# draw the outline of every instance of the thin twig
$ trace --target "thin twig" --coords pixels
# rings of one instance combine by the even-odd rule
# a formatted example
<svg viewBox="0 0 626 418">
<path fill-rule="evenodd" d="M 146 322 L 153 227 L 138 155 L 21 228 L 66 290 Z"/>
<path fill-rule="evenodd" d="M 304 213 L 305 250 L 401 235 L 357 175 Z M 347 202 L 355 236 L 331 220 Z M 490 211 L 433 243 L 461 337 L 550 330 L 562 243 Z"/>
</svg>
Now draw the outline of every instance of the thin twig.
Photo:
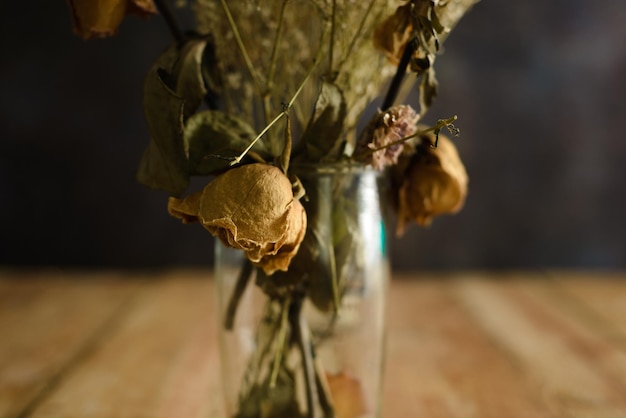
<svg viewBox="0 0 626 418">
<path fill-rule="evenodd" d="M 291 129 L 291 119 L 288 113 L 284 116 L 286 117 L 285 132 L 284 137 L 283 150 L 280 157 L 280 167 L 284 174 L 286 175 L 288 171 L 290 162 L 293 141 Z"/>
<path fill-rule="evenodd" d="M 221 4 L 226 16 L 236 41 L 238 47 L 242 56 L 247 69 L 259 94 L 261 94 L 262 90 L 254 67 L 245 47 L 244 43 L 235 21 L 229 8 L 227 4 L 226 0 L 221 0 Z"/>
<path fill-rule="evenodd" d="M 278 54 L 277 54 L 279 45 L 282 38 L 284 18 L 285 14 L 286 7 L 290 0 L 284 0 L 279 13 L 278 24 L 275 37 L 270 59 L 267 82 L 267 95 L 271 91 L 277 63 Z"/>
<path fill-rule="evenodd" d="M 282 361 L 287 337 L 289 307 L 291 303 L 291 298 L 287 297 L 283 302 L 279 329 L 277 339 L 277 344 L 272 367 L 269 384 L 270 388 L 274 388 L 276 384 L 278 375 Z"/>
<path fill-rule="evenodd" d="M 179 25 L 166 0 L 153 0 L 159 12 L 163 17 L 169 29 L 172 36 L 178 45 L 183 44 L 186 38 Z"/>
<path fill-rule="evenodd" d="M 240 163 L 244 156 L 249 152 L 259 139 L 269 131 L 269 129 L 288 113 L 297 98 L 301 92 L 304 86 L 307 82 L 313 73 L 319 61 L 316 61 L 311 68 L 289 102 L 285 107 L 283 111 L 278 114 L 253 140 L 243 152 L 238 156 L 233 159 L 230 164 L 232 166 Z"/>
<path fill-rule="evenodd" d="M 332 0 L 331 32 L 330 34 L 329 51 L 328 64 L 329 66 L 328 71 L 328 75 L 331 80 L 332 78 L 333 60 L 335 36 L 336 24 L 337 24 L 336 17 L 336 0 Z"/>
<path fill-rule="evenodd" d="M 265 85 L 262 97 L 262 107 L 264 119 L 264 123 L 267 124 L 270 118 L 270 114 L 272 110 L 271 99 L 271 95 L 273 88 L 273 84 L 278 57 L 278 49 L 282 37 L 286 7 L 290 0 L 283 0 L 279 14 L 278 20 L 278 24 L 271 53 L 267 79 Z M 272 132 L 268 132 L 269 143 L 273 144 Z"/>
<path fill-rule="evenodd" d="M 316 377 L 312 347 L 308 326 L 305 319 L 301 313 L 303 299 L 300 298 L 293 301 L 290 310 L 289 314 L 291 326 L 299 348 L 302 358 L 302 365 L 304 376 L 306 390 L 307 412 L 307 418 L 324 418 L 320 403 L 319 395 L 316 383 Z"/>
<path fill-rule="evenodd" d="M 229 302 L 225 316 L 224 326 L 226 330 L 232 330 L 234 325 L 234 321 L 237 309 L 242 296 L 253 273 L 253 264 L 246 258 L 243 263 L 241 270 L 231 296 Z"/>
<path fill-rule="evenodd" d="M 316 379 L 316 383 L 320 400 L 320 404 L 325 414 L 325 417 L 331 418 L 335 418 L 334 411 L 334 406 L 332 397 L 329 386 L 327 377 L 319 359 L 315 356 L 314 361 Z"/>
</svg>

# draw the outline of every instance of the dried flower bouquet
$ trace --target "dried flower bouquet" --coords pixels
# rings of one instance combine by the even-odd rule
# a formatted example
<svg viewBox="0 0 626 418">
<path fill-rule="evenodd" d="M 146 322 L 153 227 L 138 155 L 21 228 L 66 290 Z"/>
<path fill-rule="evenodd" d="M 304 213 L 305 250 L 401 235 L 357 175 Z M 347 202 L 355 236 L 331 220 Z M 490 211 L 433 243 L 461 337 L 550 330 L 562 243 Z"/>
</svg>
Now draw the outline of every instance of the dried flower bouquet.
<svg viewBox="0 0 626 418">
<path fill-rule="evenodd" d="M 315 347 L 300 312 L 306 299 L 321 311 L 338 313 L 349 252 L 364 240 L 349 218 L 350 202 L 346 199 L 330 199 L 324 213 L 305 208 L 300 199 L 316 200 L 328 192 L 298 173 L 307 170 L 348 170 L 366 165 L 387 174 L 391 187 L 390 206 L 396 209 L 398 236 L 413 222 L 427 226 L 436 215 L 459 212 L 466 197 L 468 177 L 453 142 L 439 133 L 444 127 L 456 136 L 455 117 L 440 120 L 430 128 L 418 124 L 438 93 L 434 62 L 441 45 L 457 22 L 477 0 L 275 0 L 195 0 L 192 5 L 197 22 L 196 32 L 182 32 L 165 0 L 69 0 L 75 31 L 84 38 L 112 36 L 126 14 L 149 15 L 161 11 L 175 40 L 156 60 L 144 81 L 144 109 L 151 140 L 139 165 L 138 179 L 141 184 L 169 192 L 168 213 L 186 223 L 199 223 L 225 246 L 242 250 L 246 258 L 229 303 L 224 326 L 232 329 L 241 295 L 252 277 L 267 296 L 265 349 L 260 348 L 249 368 L 240 392 L 237 418 L 272 417 L 358 418 L 364 411 L 356 380 L 346 375 L 328 376 L 314 360 Z M 306 406 L 298 405 L 293 366 L 285 359 L 296 352 L 304 382 Z M 382 105 L 358 132 L 357 125 L 385 84 L 388 88 Z M 409 105 L 395 103 L 415 83 L 419 91 L 419 113 Z M 191 176 L 206 176 L 211 179 L 201 191 L 188 192 Z M 331 186 L 335 191 L 343 186 L 339 182 Z M 328 214 L 335 216 L 329 229 Z"/>
</svg>

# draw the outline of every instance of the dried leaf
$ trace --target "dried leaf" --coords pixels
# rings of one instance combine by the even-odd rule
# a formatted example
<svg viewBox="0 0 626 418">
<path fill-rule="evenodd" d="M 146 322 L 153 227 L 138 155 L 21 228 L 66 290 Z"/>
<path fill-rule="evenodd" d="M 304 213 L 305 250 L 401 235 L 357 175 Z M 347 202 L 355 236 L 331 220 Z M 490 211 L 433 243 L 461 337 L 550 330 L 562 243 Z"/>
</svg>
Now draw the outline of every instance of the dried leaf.
<svg viewBox="0 0 626 418">
<path fill-rule="evenodd" d="M 390 16 L 377 26 L 374 33 L 374 47 L 385 53 L 388 59 L 396 65 L 398 65 L 405 48 L 411 38 L 413 29 L 411 22 L 411 3 L 398 7 L 393 15 Z"/>
<path fill-rule="evenodd" d="M 438 94 L 438 82 L 436 78 L 435 71 L 433 67 L 429 67 L 422 75 L 422 76 L 419 88 L 420 96 L 420 113 L 424 115 L 430 107 L 434 101 Z"/>
<path fill-rule="evenodd" d="M 172 70 L 173 77 L 176 79 L 176 93 L 185 99 L 184 117 L 187 118 L 193 114 L 201 104 L 207 93 L 202 72 L 202 67 L 203 55 L 207 42 L 204 38 L 190 40 L 183 45 L 179 52 L 179 56 Z"/>
<path fill-rule="evenodd" d="M 334 408 L 334 418 L 359 418 L 368 412 L 367 404 L 360 381 L 343 371 L 337 374 L 333 374 L 327 373 L 327 380 L 333 400 Z"/>
<path fill-rule="evenodd" d="M 344 141 L 342 137 L 343 125 L 347 113 L 347 109 L 343 93 L 336 85 L 323 81 L 320 93 L 315 104 L 315 110 L 302 136 L 299 149 L 296 151 L 299 155 L 303 152 L 305 160 L 316 162 L 335 159 L 341 155 L 343 145 Z"/>
<path fill-rule="evenodd" d="M 266 274 L 270 275 L 278 270 L 286 271 L 292 259 L 296 254 L 306 232 L 306 213 L 300 203 L 294 198 L 290 181 L 279 168 L 266 164 L 257 163 L 234 168 L 219 176 L 207 185 L 200 194 L 193 194 L 183 199 L 169 198 L 168 209 L 170 213 L 186 222 L 197 220 L 213 235 L 217 237 L 227 246 L 243 250 L 250 261 L 262 268 Z"/>
<path fill-rule="evenodd" d="M 211 144 L 203 135 L 207 132 L 198 128 L 206 125 L 204 115 L 191 122 L 191 126 L 184 127 L 185 122 L 197 109 L 207 92 L 201 70 L 204 49 L 208 46 L 206 38 L 190 39 L 180 48 L 174 44 L 159 56 L 148 73 L 144 85 L 144 113 L 151 137 L 151 141 L 140 162 L 137 177 L 139 182 L 149 187 L 164 190 L 176 195 L 182 194 L 188 187 L 190 174 L 206 174 L 213 171 L 209 162 L 208 167 L 203 158 L 214 151 Z M 251 130 L 235 118 L 227 118 L 226 123 L 222 120 L 215 130 L 223 136 L 225 132 L 232 130 L 228 137 L 232 139 L 243 135 L 248 140 Z M 225 141 L 218 138 L 216 146 L 221 146 Z M 212 161 L 223 167 L 225 161 Z"/>
<path fill-rule="evenodd" d="M 229 168 L 231 159 L 240 154 L 252 141 L 256 135 L 254 129 L 244 121 L 232 115 L 218 111 L 209 110 L 197 113 L 188 120 L 184 132 L 184 140 L 185 152 L 189 161 L 189 171 L 191 175 L 205 175 Z M 261 140 L 251 149 L 264 158 L 271 159 L 271 154 L 267 149 L 264 142 Z"/>
<path fill-rule="evenodd" d="M 183 119 L 184 99 L 176 94 L 170 86 L 166 83 L 167 73 L 161 69 L 159 60 L 148 73 L 144 86 L 144 111 L 145 117 L 151 137 L 151 143 L 141 159 L 137 174 L 137 178 L 140 183 L 148 187 L 164 190 L 176 195 L 180 195 L 188 188 L 189 180 L 187 161 L 183 141 Z M 171 50 L 162 55 L 161 60 L 168 62 L 171 58 Z"/>
<path fill-rule="evenodd" d="M 124 17 L 128 14 L 134 14 L 145 17 L 156 13 L 156 8 L 152 0 L 68 0 L 69 5 L 72 15 L 73 28 L 75 33 L 85 39 L 107 37 L 115 34 Z"/>
<path fill-rule="evenodd" d="M 210 34 L 208 34 L 203 37 L 206 43 L 202 54 L 201 67 L 202 76 L 207 93 L 205 100 L 210 110 L 211 109 L 218 109 L 220 106 L 220 97 L 224 84 L 219 68 L 214 37 Z"/>
</svg>

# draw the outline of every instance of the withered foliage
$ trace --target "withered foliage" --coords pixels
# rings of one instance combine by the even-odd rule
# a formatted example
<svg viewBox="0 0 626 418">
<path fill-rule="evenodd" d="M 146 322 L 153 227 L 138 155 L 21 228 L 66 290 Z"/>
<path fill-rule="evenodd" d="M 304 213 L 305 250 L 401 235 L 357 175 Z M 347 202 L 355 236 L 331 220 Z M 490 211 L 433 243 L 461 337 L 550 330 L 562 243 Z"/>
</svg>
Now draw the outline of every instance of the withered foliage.
<svg viewBox="0 0 626 418">
<path fill-rule="evenodd" d="M 256 333 L 255 348 L 239 391 L 236 418 L 358 418 L 371 412 L 373 399 L 367 397 L 364 383 L 344 369 L 332 374 L 316 363 L 315 351 L 325 337 L 312 340 L 301 312 L 304 304 L 329 321 L 327 333 L 331 336 L 351 285 L 355 287 L 353 275 L 365 268 L 364 243 L 383 237 L 366 238 L 356 201 L 372 197 L 360 195 L 350 185 L 355 173 L 372 169 L 391 179 L 398 236 L 412 223 L 427 227 L 437 215 L 459 212 L 467 195 L 468 176 L 453 141 L 437 133 L 457 118 L 441 120 L 431 128 L 418 126 L 437 95 L 438 85 L 434 68 L 435 59 L 452 28 L 477 0 L 195 0 L 190 2 L 196 18 L 196 31 L 183 32 L 177 25 L 166 0 L 68 0 L 75 32 L 84 39 L 114 35 L 126 14 L 148 16 L 159 11 L 165 16 L 175 41 L 157 58 L 146 76 L 143 92 L 143 107 L 150 138 L 136 175 L 142 185 L 169 192 L 168 213 L 186 223 L 198 223 L 225 246 L 240 250 L 246 256 L 228 307 L 225 329 L 232 329 L 239 300 L 252 276 L 268 300 Z M 408 69 L 419 90 L 419 105 L 396 104 L 395 83 L 401 83 Z M 357 123 L 390 79 L 385 109 L 377 109 L 358 134 Z M 207 177 L 202 191 L 189 191 L 193 176 Z M 303 393 L 307 404 L 306 412 L 301 411 Z"/>
</svg>

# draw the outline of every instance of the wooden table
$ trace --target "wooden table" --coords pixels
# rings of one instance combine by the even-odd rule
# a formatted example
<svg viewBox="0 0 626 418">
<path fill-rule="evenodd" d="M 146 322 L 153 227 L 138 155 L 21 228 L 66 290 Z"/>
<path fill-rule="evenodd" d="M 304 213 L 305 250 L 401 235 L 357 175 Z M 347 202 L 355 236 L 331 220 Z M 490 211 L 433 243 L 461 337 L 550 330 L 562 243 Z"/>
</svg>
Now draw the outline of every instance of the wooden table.
<svg viewBox="0 0 626 418">
<path fill-rule="evenodd" d="M 419 274 L 395 277 L 390 290 L 387 360 L 383 416 L 387 418 L 439 417 L 516 418 L 554 417 L 595 418 L 626 417 L 626 274 L 608 273 L 536 272 L 532 273 L 475 273 Z M 0 417 L 67 418 L 204 418 L 221 416 L 213 307 L 213 284 L 207 271 L 175 271 L 150 275 L 119 272 L 78 274 L 55 271 L 21 273 L 0 271 Z"/>
</svg>

